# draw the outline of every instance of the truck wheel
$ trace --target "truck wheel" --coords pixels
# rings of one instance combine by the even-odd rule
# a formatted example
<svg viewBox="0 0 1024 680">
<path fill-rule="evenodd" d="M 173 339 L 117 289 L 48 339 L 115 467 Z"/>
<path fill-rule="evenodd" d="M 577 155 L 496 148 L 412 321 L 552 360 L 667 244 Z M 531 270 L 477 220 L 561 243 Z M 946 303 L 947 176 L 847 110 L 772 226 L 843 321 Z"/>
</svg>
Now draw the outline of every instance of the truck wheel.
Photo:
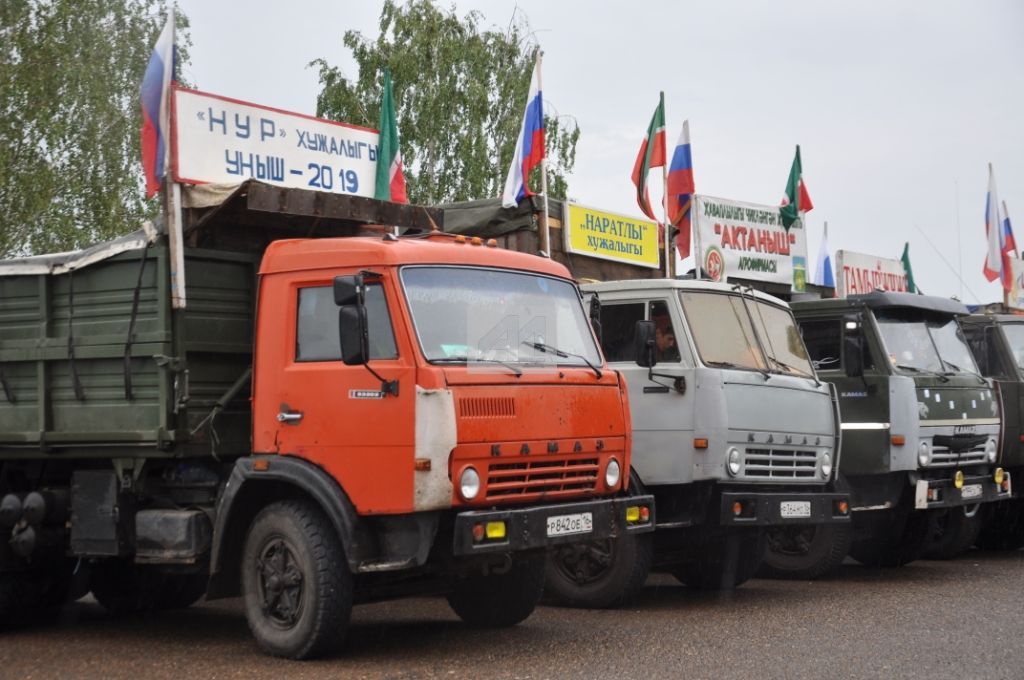
<svg viewBox="0 0 1024 680">
<path fill-rule="evenodd" d="M 808 580 L 818 578 L 832 571 L 841 564 L 849 551 L 852 537 L 852 527 L 847 523 L 842 524 L 798 525 L 782 527 L 772 527 L 767 530 L 767 547 L 763 561 L 757 575 L 764 578 Z"/>
<path fill-rule="evenodd" d="M 983 523 L 983 527 L 976 542 L 979 548 L 986 550 L 1013 551 L 1024 547 L 1024 502 L 1018 500 L 988 504 L 987 516 Z"/>
<path fill-rule="evenodd" d="M 586 608 L 606 608 L 619 606 L 631 600 L 641 588 L 649 575 L 652 561 L 651 535 L 627 533 L 615 539 L 562 545 L 549 552 L 547 560 L 545 593 L 553 604 Z"/>
<path fill-rule="evenodd" d="M 955 507 L 935 514 L 931 525 L 929 539 L 923 556 L 928 559 L 943 560 L 955 558 L 967 550 L 975 543 L 982 526 L 982 518 L 979 504 L 969 506 Z"/>
<path fill-rule="evenodd" d="M 695 588 L 709 590 L 731 590 L 753 577 L 761 563 L 766 549 L 766 537 L 763 531 L 755 529 L 734 531 L 726 535 L 712 538 L 697 548 L 699 556 L 695 560 L 678 565 L 672 572 L 677 579 L 686 585 Z"/>
<path fill-rule="evenodd" d="M 521 622 L 530 616 L 543 594 L 545 575 L 545 554 L 541 552 L 513 555 L 510 568 L 505 573 L 475 574 L 455 578 L 447 600 L 454 612 L 465 622 L 473 626 L 496 628 L 512 626 Z"/>
<path fill-rule="evenodd" d="M 910 511 L 903 523 L 896 518 L 880 530 L 880 534 L 867 539 L 853 541 L 849 555 L 862 564 L 871 567 L 899 567 L 919 559 L 925 548 L 930 532 L 931 519 L 928 511 Z"/>
<path fill-rule="evenodd" d="M 32 611 L 34 602 L 33 593 L 35 589 L 31 581 L 23 572 L 0 573 L 0 630 L 10 629 L 23 621 Z"/>
<path fill-rule="evenodd" d="M 260 646 L 271 655 L 295 659 L 308 659 L 328 654 L 340 646 L 350 621 L 354 587 L 339 536 L 320 509 L 307 501 L 291 500 L 270 504 L 257 515 L 250 528 L 244 545 L 241 572 L 245 609 L 250 629 Z"/>
<path fill-rule="evenodd" d="M 51 571 L 24 571 L 0 573 L 0 630 L 8 629 L 27 622 L 41 623 L 48 622 L 69 599 L 71 580 L 71 570 L 69 566 L 62 565 Z"/>
</svg>

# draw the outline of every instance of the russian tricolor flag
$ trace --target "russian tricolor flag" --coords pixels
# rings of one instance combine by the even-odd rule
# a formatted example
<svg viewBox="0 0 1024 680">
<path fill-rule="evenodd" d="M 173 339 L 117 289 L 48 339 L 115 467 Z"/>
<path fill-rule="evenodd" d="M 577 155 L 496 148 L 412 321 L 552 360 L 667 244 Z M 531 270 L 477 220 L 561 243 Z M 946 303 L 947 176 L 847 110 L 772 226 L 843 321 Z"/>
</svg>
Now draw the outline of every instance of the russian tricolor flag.
<svg viewBox="0 0 1024 680">
<path fill-rule="evenodd" d="M 1009 259 L 1017 256 L 1015 240 L 1005 204 L 1000 205 L 997 193 L 993 169 L 990 163 L 989 168 L 990 173 L 988 193 L 986 199 L 985 223 L 988 246 L 983 272 L 989 281 L 1000 279 L 1005 292 L 1013 288 L 1013 276 Z"/>
<path fill-rule="evenodd" d="M 142 120 L 141 136 L 142 160 L 146 185 L 146 197 L 150 198 L 158 192 L 167 169 L 168 159 L 170 85 L 173 77 L 174 57 L 174 15 L 172 9 L 151 55 L 141 86 Z"/>
<path fill-rule="evenodd" d="M 522 198 L 533 195 L 528 186 L 529 173 L 544 160 L 545 154 L 545 132 L 540 67 L 540 55 L 538 54 L 530 85 L 523 123 L 502 195 L 502 206 L 508 208 L 515 207 Z"/>
<path fill-rule="evenodd" d="M 691 232 L 690 211 L 695 190 L 688 121 L 683 122 L 683 127 L 670 161 L 667 177 L 667 188 L 669 220 L 673 225 L 678 227 L 680 232 L 676 242 L 680 257 L 685 258 L 690 255 Z"/>
</svg>

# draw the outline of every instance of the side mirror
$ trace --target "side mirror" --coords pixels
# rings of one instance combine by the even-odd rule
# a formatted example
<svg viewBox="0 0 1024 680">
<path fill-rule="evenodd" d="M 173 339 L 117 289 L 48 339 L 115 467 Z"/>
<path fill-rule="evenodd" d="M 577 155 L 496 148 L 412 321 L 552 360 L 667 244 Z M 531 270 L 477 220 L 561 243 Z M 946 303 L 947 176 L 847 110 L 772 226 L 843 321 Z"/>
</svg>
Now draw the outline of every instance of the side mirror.
<svg viewBox="0 0 1024 680">
<path fill-rule="evenodd" d="M 365 306 L 360 304 L 342 305 L 339 310 L 339 333 L 342 362 L 347 365 L 356 365 L 367 364 L 369 358 L 368 339 L 368 326 Z"/>
<path fill-rule="evenodd" d="M 363 306 L 364 300 L 364 283 L 362 274 L 341 276 L 334 277 L 333 288 L 334 300 L 336 305 L 341 306 L 358 304 Z"/>
<path fill-rule="evenodd" d="M 589 319 L 599 344 L 602 342 L 602 329 L 600 313 L 601 311 L 601 301 L 596 293 L 590 298 L 588 311 Z"/>
<path fill-rule="evenodd" d="M 365 305 L 365 287 L 362 274 L 335 277 L 333 284 L 334 301 L 339 307 L 339 333 L 342 361 L 347 365 L 367 364 L 369 355 L 367 315 Z"/>
<path fill-rule="evenodd" d="M 656 353 L 656 339 L 655 322 L 641 320 L 636 322 L 634 338 L 635 361 L 640 366 L 649 368 L 655 366 L 657 362 Z"/>
<path fill-rule="evenodd" d="M 842 348 L 842 363 L 848 377 L 862 377 L 864 373 L 863 350 L 863 337 L 861 331 L 861 315 L 846 315 L 843 319 Z"/>
</svg>

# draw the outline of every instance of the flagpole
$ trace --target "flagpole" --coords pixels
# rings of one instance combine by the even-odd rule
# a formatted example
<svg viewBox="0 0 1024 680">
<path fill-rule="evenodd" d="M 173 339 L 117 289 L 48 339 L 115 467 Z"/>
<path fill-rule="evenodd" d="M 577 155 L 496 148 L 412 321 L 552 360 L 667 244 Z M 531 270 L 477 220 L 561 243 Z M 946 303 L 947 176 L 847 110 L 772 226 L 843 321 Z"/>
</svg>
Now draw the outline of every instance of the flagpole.
<svg viewBox="0 0 1024 680">
<path fill-rule="evenodd" d="M 183 234 L 183 216 L 181 190 L 181 185 L 173 180 L 173 164 L 171 158 L 176 146 L 176 134 L 170 113 L 173 106 L 174 88 L 174 78 L 176 31 L 173 4 L 169 9 L 169 19 L 171 27 L 171 84 L 167 93 L 167 118 L 165 122 L 170 133 L 164 157 L 164 183 L 166 188 L 165 217 L 170 253 L 171 304 L 173 309 L 185 309 L 187 304 L 186 291 Z"/>
<path fill-rule="evenodd" d="M 669 158 L 667 156 L 667 147 L 663 151 L 664 162 L 662 164 L 663 186 L 663 204 L 664 238 L 665 279 L 672 278 L 671 269 L 672 269 L 671 256 L 671 225 L 668 218 L 668 188 L 667 183 Z M 663 114 L 665 110 L 664 103 L 664 92 L 660 91 L 660 104 Z M 661 135 L 664 142 L 668 130 Z M 667 121 L 667 115 L 664 120 Z"/>
<path fill-rule="evenodd" d="M 695 207 L 697 195 L 695 189 L 695 181 L 688 210 L 690 225 L 690 229 L 692 233 L 691 240 L 693 245 L 693 249 L 695 265 L 695 280 L 702 280 L 702 259 L 701 242 L 699 230 L 695 217 Z M 683 124 L 687 125 L 687 139 L 689 140 L 688 120 Z M 692 166 L 692 142 L 691 144 L 691 168 Z"/>
<path fill-rule="evenodd" d="M 547 174 L 548 168 L 548 160 L 545 148 L 541 163 L 542 174 L 541 179 L 541 190 L 543 197 L 543 220 L 541 236 L 541 251 L 545 257 L 551 258 L 551 250 L 549 224 L 549 204 Z M 543 107 L 543 96 L 542 73 L 541 68 L 543 51 L 538 49 L 537 54 L 537 80 L 538 89 L 542 98 L 542 109 Z M 528 178 L 524 177 L 524 183 L 528 182 Z M 542 120 L 540 125 L 544 126 L 544 121 Z M 546 143 L 546 133 L 545 135 L 545 145 Z"/>
</svg>

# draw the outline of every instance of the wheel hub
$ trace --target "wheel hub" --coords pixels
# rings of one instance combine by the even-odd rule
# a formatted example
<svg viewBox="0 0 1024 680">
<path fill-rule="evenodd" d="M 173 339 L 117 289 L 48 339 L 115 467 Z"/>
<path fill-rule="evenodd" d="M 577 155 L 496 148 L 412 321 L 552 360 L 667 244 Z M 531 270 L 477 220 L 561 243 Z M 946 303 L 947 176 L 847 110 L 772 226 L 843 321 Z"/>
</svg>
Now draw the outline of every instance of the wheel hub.
<svg viewBox="0 0 1024 680">
<path fill-rule="evenodd" d="M 267 542 L 256 561 L 256 569 L 258 577 L 260 603 L 263 613 L 276 625 L 283 628 L 290 628 L 296 624 L 302 614 L 304 577 L 290 545 L 280 537 Z"/>
</svg>

